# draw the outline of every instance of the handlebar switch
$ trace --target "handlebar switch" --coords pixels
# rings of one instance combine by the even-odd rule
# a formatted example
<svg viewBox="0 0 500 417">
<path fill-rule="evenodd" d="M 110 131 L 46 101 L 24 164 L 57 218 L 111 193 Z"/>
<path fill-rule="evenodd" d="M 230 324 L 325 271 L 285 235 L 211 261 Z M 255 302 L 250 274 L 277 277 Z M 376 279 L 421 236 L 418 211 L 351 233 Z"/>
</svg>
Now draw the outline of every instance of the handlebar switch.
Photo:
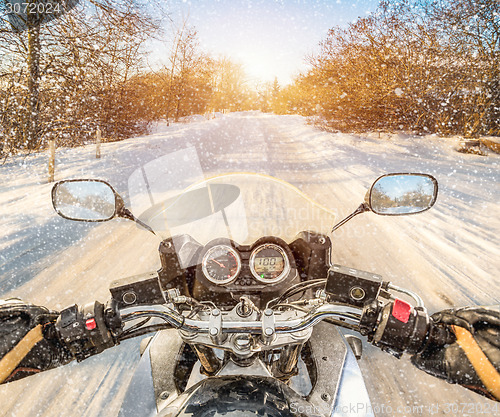
<svg viewBox="0 0 500 417">
<path fill-rule="evenodd" d="M 73 326 L 77 321 L 78 308 L 76 304 L 75 304 L 61 311 L 58 321 L 59 326 L 62 328 L 66 328 L 69 326 L 75 327 L 79 325 Z"/>
<path fill-rule="evenodd" d="M 106 321 L 104 305 L 96 301 L 88 304 L 80 308 L 75 304 L 61 311 L 59 318 L 57 319 L 55 327 L 60 339 L 67 347 L 75 358 L 80 361 L 99 353 L 106 349 L 115 345 L 116 343 L 108 327 Z"/>
<path fill-rule="evenodd" d="M 412 354 L 420 351 L 423 347 L 430 328 L 430 320 L 424 309 L 418 307 L 414 308 L 409 304 L 397 298 L 394 302 L 386 304 L 382 310 L 379 323 L 374 333 L 369 338 L 370 342 L 397 357 L 401 356 L 404 351 Z"/>
<path fill-rule="evenodd" d="M 408 323 L 411 312 L 412 306 L 408 303 L 402 300 L 398 299 L 396 299 L 393 304 L 392 313 L 391 311 L 392 316 L 398 320 L 403 323 Z"/>
</svg>

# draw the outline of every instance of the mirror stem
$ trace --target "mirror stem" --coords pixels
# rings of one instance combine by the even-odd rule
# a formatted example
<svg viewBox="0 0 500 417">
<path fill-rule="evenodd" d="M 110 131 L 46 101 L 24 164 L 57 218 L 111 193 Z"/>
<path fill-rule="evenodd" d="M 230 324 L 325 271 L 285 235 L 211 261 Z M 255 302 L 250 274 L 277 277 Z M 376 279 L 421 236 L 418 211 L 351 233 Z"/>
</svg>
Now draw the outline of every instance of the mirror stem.
<svg viewBox="0 0 500 417">
<path fill-rule="evenodd" d="M 137 218 L 126 208 L 122 208 L 117 214 L 119 217 L 126 218 L 135 222 L 144 228 L 152 233 L 156 236 L 156 234 L 152 228 L 148 225 Z"/>
<path fill-rule="evenodd" d="M 331 232 L 332 233 L 350 220 L 357 215 L 365 212 L 370 210 L 369 206 L 365 203 L 362 203 L 354 212 L 335 225 L 332 229 Z"/>
</svg>

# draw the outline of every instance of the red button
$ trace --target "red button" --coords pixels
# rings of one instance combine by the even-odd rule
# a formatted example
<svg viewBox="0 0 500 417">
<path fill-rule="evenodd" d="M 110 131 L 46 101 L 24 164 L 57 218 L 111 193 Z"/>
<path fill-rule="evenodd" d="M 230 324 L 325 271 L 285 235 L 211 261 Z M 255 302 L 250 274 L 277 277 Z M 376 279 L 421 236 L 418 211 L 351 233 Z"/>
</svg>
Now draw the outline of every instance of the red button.
<svg viewBox="0 0 500 417">
<path fill-rule="evenodd" d="M 398 299 L 395 299 L 392 311 L 392 315 L 398 320 L 404 323 L 407 323 L 409 319 L 412 307 L 410 304 L 402 300 Z"/>
<path fill-rule="evenodd" d="M 86 320 L 85 325 L 88 330 L 92 330 L 96 328 L 96 323 L 95 318 L 91 318 Z"/>
</svg>

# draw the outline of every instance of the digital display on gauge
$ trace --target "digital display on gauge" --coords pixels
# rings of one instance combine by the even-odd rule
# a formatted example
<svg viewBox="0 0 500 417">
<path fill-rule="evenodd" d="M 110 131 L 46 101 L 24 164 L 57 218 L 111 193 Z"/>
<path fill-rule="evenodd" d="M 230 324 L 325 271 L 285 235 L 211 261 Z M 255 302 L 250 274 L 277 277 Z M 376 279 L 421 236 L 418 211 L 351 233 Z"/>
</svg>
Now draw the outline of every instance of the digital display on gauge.
<svg viewBox="0 0 500 417">
<path fill-rule="evenodd" d="M 266 244 L 255 249 L 251 256 L 250 264 L 252 273 L 259 281 L 267 283 L 280 281 L 289 272 L 289 264 L 285 252 L 280 246 L 273 244 Z"/>
<path fill-rule="evenodd" d="M 283 257 L 279 256 L 280 257 L 260 257 L 256 258 L 254 267 L 258 275 L 262 274 L 266 275 L 272 274 L 278 272 L 278 276 L 284 269 L 284 261 Z"/>
</svg>

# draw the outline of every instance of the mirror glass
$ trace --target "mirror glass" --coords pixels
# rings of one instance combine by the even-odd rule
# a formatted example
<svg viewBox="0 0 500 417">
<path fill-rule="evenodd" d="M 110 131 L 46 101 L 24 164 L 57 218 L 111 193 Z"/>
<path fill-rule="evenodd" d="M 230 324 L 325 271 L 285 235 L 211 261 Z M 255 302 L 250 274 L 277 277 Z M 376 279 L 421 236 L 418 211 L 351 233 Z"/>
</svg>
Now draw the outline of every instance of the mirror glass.
<svg viewBox="0 0 500 417">
<path fill-rule="evenodd" d="M 401 215 L 418 213 L 429 209 L 435 202 L 437 195 L 437 182 L 432 176 L 424 174 L 389 174 L 378 179 L 371 188 L 369 205 L 373 212 L 384 215 Z"/>
<path fill-rule="evenodd" d="M 63 217 L 73 220 L 90 221 L 103 221 L 108 220 L 114 217 L 116 210 L 116 203 L 115 192 L 107 183 L 94 180 L 73 180 L 69 181 L 63 181 L 56 184 L 53 189 L 52 194 L 53 205 L 57 213 Z"/>
</svg>

